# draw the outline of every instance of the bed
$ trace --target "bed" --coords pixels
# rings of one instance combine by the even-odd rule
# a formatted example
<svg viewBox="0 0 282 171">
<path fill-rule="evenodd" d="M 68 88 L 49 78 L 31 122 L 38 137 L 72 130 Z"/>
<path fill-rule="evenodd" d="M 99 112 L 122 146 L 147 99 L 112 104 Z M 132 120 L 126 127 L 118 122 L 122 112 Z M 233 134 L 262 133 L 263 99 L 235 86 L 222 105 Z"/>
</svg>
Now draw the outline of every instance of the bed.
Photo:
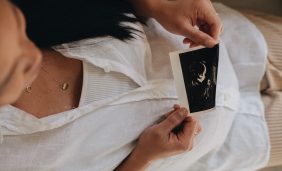
<svg viewBox="0 0 282 171">
<path fill-rule="evenodd" d="M 243 14 L 253 22 L 260 30 L 263 34 L 267 42 L 268 48 L 268 56 L 266 72 L 264 77 L 261 83 L 261 92 L 263 100 L 265 107 L 265 114 L 268 125 L 270 135 L 271 145 L 271 154 L 269 162 L 269 166 L 273 166 L 282 165 L 282 46 L 282 17 L 277 17 L 265 14 L 248 11 L 244 11 Z"/>
<path fill-rule="evenodd" d="M 265 111 L 265 116 L 268 126 L 270 136 L 271 148 L 270 159 L 267 167 L 282 166 L 282 45 L 282 2 L 278 0 L 264 1 L 254 1 L 250 0 L 244 1 L 235 1 L 219 0 L 222 2 L 237 9 L 254 24 L 262 33 L 267 43 L 268 49 L 267 63 L 266 70 L 265 74 L 261 82 L 261 91 L 262 99 L 264 103 Z"/>
</svg>

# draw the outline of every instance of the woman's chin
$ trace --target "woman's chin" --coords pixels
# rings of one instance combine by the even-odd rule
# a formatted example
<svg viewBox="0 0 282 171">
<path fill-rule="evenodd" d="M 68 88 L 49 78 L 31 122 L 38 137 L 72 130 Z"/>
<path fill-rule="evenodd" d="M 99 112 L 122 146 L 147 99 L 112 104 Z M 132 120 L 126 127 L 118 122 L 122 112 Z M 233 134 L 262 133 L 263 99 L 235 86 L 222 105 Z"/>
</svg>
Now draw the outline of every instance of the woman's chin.
<svg viewBox="0 0 282 171">
<path fill-rule="evenodd" d="M 38 77 L 41 67 L 41 64 L 38 64 L 33 70 L 29 80 L 27 82 L 26 86 L 27 86 L 31 85 L 34 80 Z"/>
<path fill-rule="evenodd" d="M 22 93 L 23 92 L 16 92 L 12 94 L 10 94 L 5 96 L 5 95 L 0 97 L 0 107 L 3 107 L 1 106 L 12 104 L 16 102 L 20 97 Z"/>
</svg>

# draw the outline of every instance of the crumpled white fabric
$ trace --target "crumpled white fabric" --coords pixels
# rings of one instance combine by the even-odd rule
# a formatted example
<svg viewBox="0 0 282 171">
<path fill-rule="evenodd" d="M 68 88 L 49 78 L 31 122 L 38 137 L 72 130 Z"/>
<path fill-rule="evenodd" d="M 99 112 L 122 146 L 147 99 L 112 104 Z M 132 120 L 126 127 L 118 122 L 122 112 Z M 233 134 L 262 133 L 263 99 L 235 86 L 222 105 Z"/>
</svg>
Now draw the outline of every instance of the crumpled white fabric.
<svg viewBox="0 0 282 171">
<path fill-rule="evenodd" d="M 84 40 L 55 47 L 53 48 L 67 57 L 79 59 L 102 68 L 107 72 L 115 71 L 125 74 L 141 86 L 133 91 L 82 106 L 77 109 L 38 119 L 12 106 L 6 106 L 0 109 L 0 124 L 3 141 L 0 145 L 0 165 L 2 170 L 9 171 L 15 170 L 30 171 L 46 170 L 59 171 L 93 170 L 102 171 L 113 170 L 130 152 L 136 146 L 135 141 L 145 128 L 158 121 L 162 115 L 170 110 L 177 101 L 169 61 L 168 52 L 186 48 L 182 43 L 182 37 L 171 34 L 166 31 L 153 20 L 149 20 L 147 28 L 144 28 L 146 36 L 138 37 L 134 40 L 124 42 L 108 37 Z M 223 34 L 220 49 L 216 109 L 212 111 L 196 115 L 203 127 L 203 132 L 196 138 L 193 150 L 189 152 L 154 162 L 147 170 L 154 170 L 168 171 L 177 170 L 181 171 L 190 170 L 249 170 L 264 165 L 268 158 L 269 147 L 267 131 L 263 115 L 262 106 L 258 92 L 256 88 L 264 70 L 265 54 L 265 44 L 263 38 L 255 27 L 240 15 L 224 6 L 217 5 L 217 9 L 225 22 L 229 21 L 229 17 L 237 19 L 225 25 L 226 32 Z M 239 27 L 244 31 L 242 39 L 250 40 L 249 44 L 255 48 L 257 52 L 255 53 L 244 45 L 231 41 L 236 32 Z M 252 66 L 252 72 L 241 73 L 241 69 L 248 66 Z M 234 24 L 238 28 L 233 30 Z"/>
<path fill-rule="evenodd" d="M 189 171 L 191 170 L 196 171 L 245 171 L 256 170 L 266 165 L 268 160 L 270 147 L 269 138 L 267 127 L 264 117 L 264 110 L 259 91 L 259 83 L 265 70 L 265 65 L 267 53 L 266 43 L 261 33 L 257 30 L 255 26 L 239 13 L 221 4 L 215 4 L 216 9 L 223 21 L 224 25 L 224 32 L 221 36 L 221 51 L 226 51 L 225 57 L 230 58 L 232 65 L 219 66 L 219 78 L 224 78 L 220 76 L 223 72 L 229 72 L 228 68 L 234 68 L 235 73 L 238 80 L 240 95 L 239 105 L 236 112 L 232 125 L 229 130 L 227 126 L 222 129 L 227 129 L 228 134 L 225 138 L 223 132 L 219 135 L 215 135 L 219 141 L 223 137 L 225 143 L 216 147 L 207 154 L 198 159 L 200 151 L 196 146 L 191 152 L 173 157 L 169 160 L 161 160 L 156 164 L 151 166 L 149 170 L 157 170 L 168 171 L 172 170 Z M 182 39 L 178 40 L 169 37 L 171 36 L 163 30 L 156 32 L 152 31 L 152 39 L 148 38 L 154 55 L 154 48 L 151 45 L 166 47 L 170 50 L 175 50 L 168 46 L 166 42 L 172 42 L 171 44 L 181 47 L 180 43 Z M 223 102 L 222 106 L 226 106 L 225 98 L 229 100 L 233 91 L 227 89 L 234 87 L 234 82 L 229 83 L 233 78 L 226 78 L 222 80 L 225 84 L 223 91 L 229 92 L 222 96 L 217 98 L 217 107 Z M 162 50 L 156 50 L 155 54 L 159 54 L 164 55 Z M 227 122 L 228 118 L 226 114 L 223 122 Z M 219 80 L 219 87 L 216 89 L 221 89 L 221 81 Z M 190 160 L 193 157 L 197 158 L 195 162 Z M 152 30 L 150 24 L 148 30 Z M 218 98 L 224 98 L 221 100 Z"/>
</svg>

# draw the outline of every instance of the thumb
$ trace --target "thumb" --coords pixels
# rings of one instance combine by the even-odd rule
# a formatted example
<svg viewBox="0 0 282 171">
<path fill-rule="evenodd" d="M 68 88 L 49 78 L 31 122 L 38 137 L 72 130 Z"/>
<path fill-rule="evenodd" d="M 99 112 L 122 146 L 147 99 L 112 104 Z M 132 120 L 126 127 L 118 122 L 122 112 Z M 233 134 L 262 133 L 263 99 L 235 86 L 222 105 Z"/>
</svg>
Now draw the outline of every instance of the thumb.
<svg viewBox="0 0 282 171">
<path fill-rule="evenodd" d="M 201 45 L 203 45 L 207 47 L 212 47 L 217 44 L 216 40 L 214 40 L 211 36 L 204 32 L 194 27 L 187 22 L 186 25 L 185 33 L 183 33 L 184 35 L 185 36 L 195 43 Z"/>
<path fill-rule="evenodd" d="M 175 127 L 182 123 L 188 115 L 188 113 L 187 109 L 183 108 L 177 110 L 171 114 L 164 120 L 160 123 L 159 124 L 159 128 L 163 130 L 168 133 L 172 131 Z"/>
</svg>

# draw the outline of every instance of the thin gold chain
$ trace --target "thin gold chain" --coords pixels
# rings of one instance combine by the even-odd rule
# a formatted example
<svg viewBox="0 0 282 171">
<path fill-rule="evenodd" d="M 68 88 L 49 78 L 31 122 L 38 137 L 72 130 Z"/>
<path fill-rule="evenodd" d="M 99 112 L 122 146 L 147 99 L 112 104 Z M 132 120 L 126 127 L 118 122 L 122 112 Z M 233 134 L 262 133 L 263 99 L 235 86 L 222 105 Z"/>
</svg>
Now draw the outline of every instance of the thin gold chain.
<svg viewBox="0 0 282 171">
<path fill-rule="evenodd" d="M 57 80 L 53 77 L 51 75 L 42 65 L 41 68 L 46 74 L 47 72 L 47 74 L 51 79 L 52 77 L 52 80 L 59 84 L 60 88 L 60 90 L 65 91 L 67 91 L 69 87 L 69 83 L 67 82 L 61 82 Z M 26 92 L 29 93 L 33 92 L 32 91 L 32 89 L 31 85 L 28 85 L 26 88 Z"/>
</svg>

